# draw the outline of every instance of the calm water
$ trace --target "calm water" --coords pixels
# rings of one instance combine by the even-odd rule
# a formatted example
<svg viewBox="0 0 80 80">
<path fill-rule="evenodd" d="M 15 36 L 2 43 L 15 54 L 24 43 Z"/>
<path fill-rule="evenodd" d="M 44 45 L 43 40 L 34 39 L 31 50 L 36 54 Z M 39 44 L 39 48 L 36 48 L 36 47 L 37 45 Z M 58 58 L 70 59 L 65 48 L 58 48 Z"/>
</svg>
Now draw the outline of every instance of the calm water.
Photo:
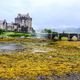
<svg viewBox="0 0 80 80">
<path fill-rule="evenodd" d="M 25 49 L 24 48 L 22 44 L 13 43 L 9 42 L 11 43 L 4 42 L 0 42 L 0 51 L 14 51 L 19 50 L 17 51 L 21 50 Z"/>
<path fill-rule="evenodd" d="M 35 38 L 47 38 L 48 37 L 48 33 L 36 33 L 34 37 Z M 34 34 L 33 33 L 33 35 L 34 35 Z"/>
</svg>

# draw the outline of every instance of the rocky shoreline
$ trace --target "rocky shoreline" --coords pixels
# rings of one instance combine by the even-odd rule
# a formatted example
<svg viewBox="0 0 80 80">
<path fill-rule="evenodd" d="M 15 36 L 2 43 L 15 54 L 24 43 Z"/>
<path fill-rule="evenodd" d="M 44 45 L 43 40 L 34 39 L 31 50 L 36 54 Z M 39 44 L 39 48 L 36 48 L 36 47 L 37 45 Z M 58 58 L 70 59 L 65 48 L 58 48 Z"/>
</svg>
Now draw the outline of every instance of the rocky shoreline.
<svg viewBox="0 0 80 80">
<path fill-rule="evenodd" d="M 55 75 L 53 76 L 48 76 L 50 77 L 46 76 L 39 76 L 37 80 L 80 80 L 80 73 L 69 73 L 71 74 L 67 74 L 60 76 Z"/>
<path fill-rule="evenodd" d="M 80 73 L 72 73 L 68 74 L 65 74 L 61 76 L 56 75 L 50 76 L 44 76 L 32 77 L 25 77 L 27 76 L 23 77 L 17 77 L 13 79 L 11 78 L 7 79 L 9 78 L 5 79 L 7 78 L 0 78 L 0 80 L 76 80 L 80 80 Z M 34 79 L 34 78 L 35 78 L 36 79 Z"/>
</svg>

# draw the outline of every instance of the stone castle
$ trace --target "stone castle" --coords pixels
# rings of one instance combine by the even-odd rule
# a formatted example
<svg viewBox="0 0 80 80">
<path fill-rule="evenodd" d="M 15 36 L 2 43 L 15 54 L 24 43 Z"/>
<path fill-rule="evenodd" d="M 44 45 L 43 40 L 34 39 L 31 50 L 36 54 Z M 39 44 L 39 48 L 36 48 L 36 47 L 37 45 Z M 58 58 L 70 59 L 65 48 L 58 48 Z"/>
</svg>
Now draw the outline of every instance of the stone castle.
<svg viewBox="0 0 80 80">
<path fill-rule="evenodd" d="M 3 29 L 7 31 L 11 31 L 20 32 L 29 33 L 33 33 L 34 31 L 34 29 L 32 27 L 32 19 L 29 15 L 29 13 L 25 14 L 17 14 L 19 15 L 15 18 L 15 22 L 13 23 L 14 22 L 10 23 L 6 23 L 8 22 L 6 20 L 0 21 L 0 29 Z"/>
</svg>

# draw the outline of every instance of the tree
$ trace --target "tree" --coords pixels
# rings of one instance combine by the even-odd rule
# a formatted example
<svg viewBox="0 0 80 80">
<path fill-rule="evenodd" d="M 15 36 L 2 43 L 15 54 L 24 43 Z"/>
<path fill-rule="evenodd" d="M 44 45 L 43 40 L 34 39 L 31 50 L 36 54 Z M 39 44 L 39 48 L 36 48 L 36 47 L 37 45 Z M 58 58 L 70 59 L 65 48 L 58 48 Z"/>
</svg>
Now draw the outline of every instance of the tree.
<svg viewBox="0 0 80 80">
<path fill-rule="evenodd" d="M 44 32 L 48 33 L 52 33 L 52 30 L 50 29 L 44 29 Z"/>
<path fill-rule="evenodd" d="M 48 33 L 57 34 L 59 33 L 50 29 L 44 29 L 44 32 Z"/>
<path fill-rule="evenodd" d="M 6 31 L 2 29 L 1 29 L 0 30 L 0 34 L 4 34 L 2 33 Z"/>
</svg>

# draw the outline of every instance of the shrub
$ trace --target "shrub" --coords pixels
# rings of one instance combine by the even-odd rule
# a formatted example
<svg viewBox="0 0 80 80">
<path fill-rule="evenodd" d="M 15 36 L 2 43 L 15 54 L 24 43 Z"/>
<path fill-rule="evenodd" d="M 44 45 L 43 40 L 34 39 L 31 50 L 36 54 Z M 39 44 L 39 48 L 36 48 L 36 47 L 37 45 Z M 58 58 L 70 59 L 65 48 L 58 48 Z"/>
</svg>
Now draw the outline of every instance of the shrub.
<svg viewBox="0 0 80 80">
<path fill-rule="evenodd" d="M 0 30 L 0 34 L 4 34 L 2 33 L 6 31 L 2 29 L 1 29 Z"/>
<path fill-rule="evenodd" d="M 78 40 L 76 36 L 73 36 L 71 40 L 76 41 Z"/>
<path fill-rule="evenodd" d="M 56 35 L 54 38 L 55 42 L 56 41 L 59 39 Z"/>
<path fill-rule="evenodd" d="M 68 41 L 68 37 L 62 37 L 61 40 L 64 41 Z"/>
</svg>

